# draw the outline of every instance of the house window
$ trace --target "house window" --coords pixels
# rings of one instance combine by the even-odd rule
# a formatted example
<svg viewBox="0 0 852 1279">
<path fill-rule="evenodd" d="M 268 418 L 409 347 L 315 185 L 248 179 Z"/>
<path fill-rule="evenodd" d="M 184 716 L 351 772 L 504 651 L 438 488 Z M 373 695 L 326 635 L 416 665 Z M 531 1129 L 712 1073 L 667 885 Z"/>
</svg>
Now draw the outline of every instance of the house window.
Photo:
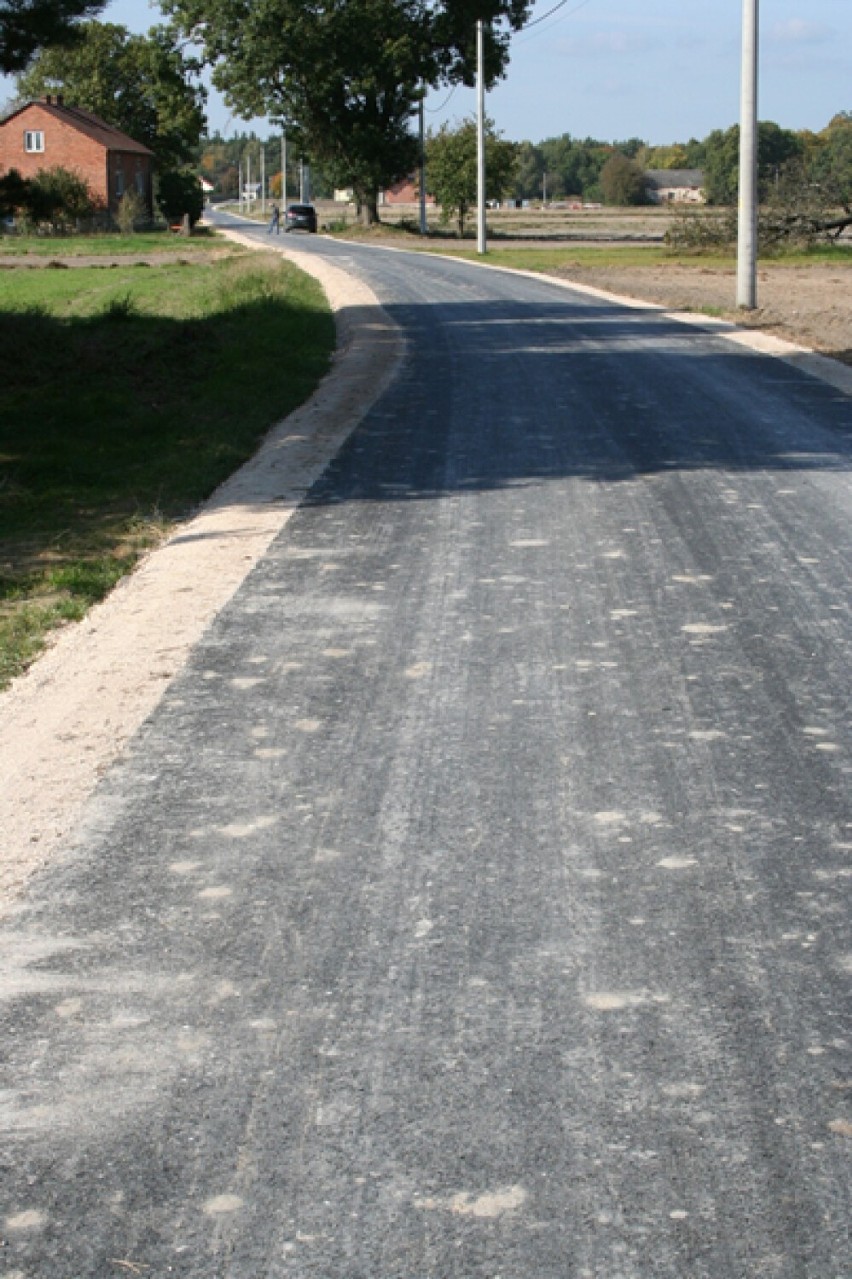
<svg viewBox="0 0 852 1279">
<path fill-rule="evenodd" d="M 122 169 L 118 169 L 116 173 L 116 195 L 119 199 L 124 195 L 125 189 L 125 184 L 124 173 Z"/>
<path fill-rule="evenodd" d="M 25 152 L 32 153 L 44 153 L 44 131 L 38 131 L 25 131 L 24 138 L 24 142 Z"/>
</svg>

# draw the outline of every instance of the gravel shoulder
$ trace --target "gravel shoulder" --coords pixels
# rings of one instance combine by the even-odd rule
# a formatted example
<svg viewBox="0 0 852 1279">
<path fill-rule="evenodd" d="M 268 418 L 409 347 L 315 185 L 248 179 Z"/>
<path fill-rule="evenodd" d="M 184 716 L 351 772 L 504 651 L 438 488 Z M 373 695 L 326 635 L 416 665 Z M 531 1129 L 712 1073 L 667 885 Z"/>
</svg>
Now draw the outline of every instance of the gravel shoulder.
<svg viewBox="0 0 852 1279">
<path fill-rule="evenodd" d="M 216 492 L 196 517 L 184 524 L 78 624 L 63 629 L 29 671 L 0 696 L 0 914 L 9 908 L 32 874 L 71 836 L 87 798 L 185 663 L 192 648 L 299 505 L 301 499 L 393 376 L 403 349 L 399 330 L 382 311 L 370 290 L 340 270 L 309 255 L 286 254 L 320 279 L 335 313 L 339 344 L 332 369 L 310 401 L 273 428 L 257 455 Z"/>
</svg>

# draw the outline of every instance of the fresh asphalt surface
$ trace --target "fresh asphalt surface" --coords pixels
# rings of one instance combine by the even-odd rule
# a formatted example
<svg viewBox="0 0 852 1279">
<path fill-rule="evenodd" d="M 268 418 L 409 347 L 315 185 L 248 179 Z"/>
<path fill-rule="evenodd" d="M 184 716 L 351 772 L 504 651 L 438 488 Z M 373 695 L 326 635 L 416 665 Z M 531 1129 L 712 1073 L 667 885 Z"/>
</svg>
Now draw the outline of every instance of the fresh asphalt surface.
<svg viewBox="0 0 852 1279">
<path fill-rule="evenodd" d="M 840 1279 L 850 1274 L 849 1206 L 852 1135 L 849 732 L 852 419 L 849 399 L 820 381 L 694 328 L 508 273 L 302 237 L 297 248 L 325 255 L 368 282 L 409 340 L 403 369 L 211 629 L 99 793 L 73 846 L 36 880 L 0 933 L 7 978 L 0 992 L 0 1277 L 74 1279 L 119 1275 L 293 1279 Z"/>
</svg>

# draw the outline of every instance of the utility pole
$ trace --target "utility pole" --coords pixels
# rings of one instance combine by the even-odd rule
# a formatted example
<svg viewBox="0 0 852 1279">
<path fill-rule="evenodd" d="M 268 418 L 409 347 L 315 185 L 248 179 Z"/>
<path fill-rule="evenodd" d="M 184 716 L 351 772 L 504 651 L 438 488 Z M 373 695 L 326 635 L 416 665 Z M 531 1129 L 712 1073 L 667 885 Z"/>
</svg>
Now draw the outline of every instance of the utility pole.
<svg viewBox="0 0 852 1279">
<path fill-rule="evenodd" d="M 425 86 L 424 84 L 419 106 L 419 145 L 420 149 L 419 164 L 419 211 L 420 233 L 423 237 L 427 234 L 426 189 L 425 138 Z"/>
<path fill-rule="evenodd" d="M 485 148 L 485 100 L 484 77 L 484 24 L 482 19 L 478 19 L 476 30 L 477 82 L 477 250 L 479 254 L 486 254 L 485 187 L 486 183 Z"/>
<path fill-rule="evenodd" d="M 286 129 L 282 132 L 281 153 L 282 176 L 281 191 L 281 204 L 282 210 L 286 209 L 287 197 L 287 150 Z"/>
<path fill-rule="evenodd" d="M 265 161 L 265 152 L 266 148 L 265 143 L 261 143 L 261 213 L 265 218 L 266 200 L 266 184 Z"/>
<path fill-rule="evenodd" d="M 757 302 L 757 154 L 758 132 L 757 116 L 758 56 L 758 0 L 743 0 L 740 133 L 737 276 L 737 306 L 743 309 L 755 309 Z"/>
</svg>

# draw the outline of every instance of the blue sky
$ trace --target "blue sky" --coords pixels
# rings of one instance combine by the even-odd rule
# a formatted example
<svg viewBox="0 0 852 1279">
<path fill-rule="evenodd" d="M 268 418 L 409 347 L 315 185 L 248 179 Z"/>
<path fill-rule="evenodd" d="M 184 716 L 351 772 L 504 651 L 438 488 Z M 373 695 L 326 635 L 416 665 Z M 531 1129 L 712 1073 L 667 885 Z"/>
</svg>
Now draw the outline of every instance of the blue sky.
<svg viewBox="0 0 852 1279">
<path fill-rule="evenodd" d="M 738 120 L 742 0 L 568 0 L 557 10 L 558 0 L 537 0 L 531 16 L 534 25 L 514 37 L 508 78 L 487 97 L 486 111 L 506 138 L 537 142 L 563 133 L 612 141 L 637 136 L 655 145 L 704 137 L 714 128 L 726 128 Z M 836 112 L 852 109 L 852 0 L 760 0 L 760 68 L 759 117 L 792 129 L 821 129 Z M 475 92 L 459 89 L 431 94 L 427 102 L 427 126 L 458 122 L 475 113 Z M 143 32 L 160 19 L 158 6 L 145 0 L 113 0 L 101 17 Z M 225 129 L 229 122 L 229 111 L 218 96 L 211 95 L 208 112 L 211 128 Z M 0 91 L 0 100 L 12 94 L 9 82 Z"/>
</svg>

